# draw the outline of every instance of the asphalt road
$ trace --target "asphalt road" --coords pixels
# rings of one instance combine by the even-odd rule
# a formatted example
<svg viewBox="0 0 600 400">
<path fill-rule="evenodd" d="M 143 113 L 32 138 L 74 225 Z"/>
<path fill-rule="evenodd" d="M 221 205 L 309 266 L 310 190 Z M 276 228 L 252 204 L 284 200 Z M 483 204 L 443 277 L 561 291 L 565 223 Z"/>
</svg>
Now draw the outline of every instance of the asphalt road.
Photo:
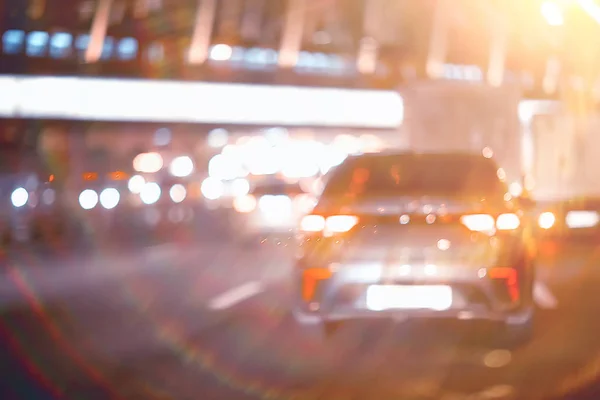
<svg viewBox="0 0 600 400">
<path fill-rule="evenodd" d="M 293 249 L 284 242 L 268 241 L 254 248 L 188 241 L 177 244 L 166 244 L 134 250 L 98 251 L 94 254 L 39 256 L 37 252 L 15 251 L 1 255 L 0 304 L 0 332 L 3 348 L 0 365 L 2 399 L 147 399 L 417 399 L 518 399 L 533 400 L 577 390 L 600 377 L 600 257 L 590 246 L 559 252 L 540 263 L 535 297 L 540 311 L 533 342 L 512 351 L 498 347 L 493 338 L 493 327 L 477 324 L 406 321 L 365 331 L 361 326 L 348 326 L 327 349 L 294 327 L 285 316 L 289 301 L 288 275 Z"/>
</svg>

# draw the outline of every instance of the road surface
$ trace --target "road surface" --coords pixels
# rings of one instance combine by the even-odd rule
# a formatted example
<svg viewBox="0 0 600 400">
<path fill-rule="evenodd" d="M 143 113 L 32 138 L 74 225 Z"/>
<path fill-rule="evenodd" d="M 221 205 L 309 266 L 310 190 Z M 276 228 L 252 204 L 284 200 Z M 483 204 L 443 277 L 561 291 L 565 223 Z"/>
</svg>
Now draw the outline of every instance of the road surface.
<svg viewBox="0 0 600 400">
<path fill-rule="evenodd" d="M 165 244 L 133 250 L 101 251 L 89 255 L 40 257 L 33 252 L 17 251 L 2 255 L 0 287 L 0 333 L 4 346 L 1 366 L 3 399 L 104 399 L 109 398 L 132 399 L 443 399 L 518 399 L 533 400 L 578 389 L 599 377 L 600 365 L 600 272 L 597 253 L 590 247 L 562 252 L 540 263 L 535 293 L 539 314 L 532 343 L 512 351 L 499 347 L 492 338 L 492 326 L 406 321 L 383 325 L 365 334 L 359 327 L 348 326 L 327 349 L 297 329 L 286 317 L 290 291 L 287 277 L 292 264 L 293 247 L 284 241 L 267 241 L 254 248 L 212 243 Z"/>
</svg>

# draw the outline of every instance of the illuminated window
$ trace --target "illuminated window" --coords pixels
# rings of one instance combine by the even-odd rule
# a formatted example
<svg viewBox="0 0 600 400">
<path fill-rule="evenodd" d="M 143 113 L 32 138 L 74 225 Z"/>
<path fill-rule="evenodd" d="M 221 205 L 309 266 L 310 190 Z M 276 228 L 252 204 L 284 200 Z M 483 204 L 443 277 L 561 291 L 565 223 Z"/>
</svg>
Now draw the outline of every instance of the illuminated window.
<svg viewBox="0 0 600 400">
<path fill-rule="evenodd" d="M 73 43 L 73 38 L 71 34 L 63 32 L 60 32 L 53 35 L 50 41 L 50 56 L 53 58 L 65 58 L 69 56 L 71 52 L 71 47 Z"/>
<path fill-rule="evenodd" d="M 83 57 L 88 46 L 90 39 L 89 35 L 85 34 L 78 36 L 75 41 L 75 47 L 79 56 Z"/>
<path fill-rule="evenodd" d="M 304 51 L 303 51 L 299 53 L 298 59 L 295 68 L 298 69 L 309 69 L 314 68 L 316 63 L 312 54 L 308 52 Z"/>
<path fill-rule="evenodd" d="M 27 38 L 26 54 L 31 57 L 44 57 L 46 50 L 49 40 L 49 36 L 48 32 L 40 31 L 34 31 L 29 34 Z"/>
<path fill-rule="evenodd" d="M 107 60 L 111 58 L 115 47 L 115 39 L 112 37 L 106 37 L 104 41 L 101 57 L 102 60 Z"/>
<path fill-rule="evenodd" d="M 262 64 L 263 62 L 263 55 L 260 48 L 252 48 L 248 50 L 247 50 L 244 58 L 247 63 L 252 64 Z"/>
<path fill-rule="evenodd" d="M 344 72 L 347 68 L 347 66 L 345 61 L 342 56 L 334 55 L 330 55 L 329 58 L 330 65 L 331 69 L 335 71 L 336 72 Z"/>
<path fill-rule="evenodd" d="M 123 39 L 119 42 L 117 51 L 119 59 L 124 60 L 130 60 L 135 59 L 138 51 L 138 41 L 134 38 L 129 37 Z"/>
<path fill-rule="evenodd" d="M 234 46 L 230 60 L 230 61 L 236 63 L 242 62 L 244 60 L 245 50 L 244 48 L 238 46 Z"/>
<path fill-rule="evenodd" d="M 277 64 L 278 60 L 278 52 L 272 49 L 266 49 L 264 52 L 264 57 L 266 64 L 270 65 L 274 65 Z"/>
<path fill-rule="evenodd" d="M 328 69 L 330 69 L 330 63 L 327 55 L 323 53 L 317 53 L 313 55 L 314 64 L 315 68 L 327 70 Z"/>
<path fill-rule="evenodd" d="M 267 66 L 275 65 L 277 62 L 278 54 L 275 50 L 269 49 L 251 48 L 246 51 L 244 58 L 245 63 L 249 64 L 249 67 L 259 68 L 263 68 Z"/>
<path fill-rule="evenodd" d="M 2 36 L 2 40 L 3 52 L 6 54 L 16 54 L 22 51 L 25 38 L 25 33 L 20 30 L 7 30 Z"/>
</svg>

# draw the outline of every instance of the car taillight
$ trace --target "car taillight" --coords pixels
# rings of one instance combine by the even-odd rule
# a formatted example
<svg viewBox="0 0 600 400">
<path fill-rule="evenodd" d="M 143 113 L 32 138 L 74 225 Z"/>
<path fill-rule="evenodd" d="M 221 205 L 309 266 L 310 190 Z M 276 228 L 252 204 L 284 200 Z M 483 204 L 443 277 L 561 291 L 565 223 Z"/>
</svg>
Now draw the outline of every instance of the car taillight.
<svg viewBox="0 0 600 400">
<path fill-rule="evenodd" d="M 300 230 L 307 232 L 320 232 L 322 231 L 326 233 L 342 233 L 350 231 L 358 222 L 358 218 L 356 216 L 346 215 L 340 215 L 330 216 L 326 218 L 318 215 L 307 215 L 302 218 L 300 225 Z"/>
<path fill-rule="evenodd" d="M 486 214 L 480 214 L 466 215 L 461 217 L 461 221 L 470 231 L 485 232 L 495 231 L 495 229 L 502 230 L 512 230 L 517 229 L 520 225 L 520 219 L 516 214 L 510 213 L 506 213 L 498 216 L 499 217 L 495 220 L 493 216 Z"/>
<path fill-rule="evenodd" d="M 340 233 L 347 232 L 353 228 L 358 222 L 358 218 L 354 216 L 345 215 L 329 216 L 325 221 L 325 231 L 336 233 Z"/>
<path fill-rule="evenodd" d="M 325 218 L 321 216 L 317 215 L 307 215 L 302 218 L 300 225 L 300 230 L 307 232 L 319 232 L 325 229 Z"/>
<path fill-rule="evenodd" d="M 466 215 L 461 217 L 461 221 L 469 230 L 481 232 L 494 230 L 495 224 L 495 220 L 491 215 L 483 214 L 476 214 L 474 215 Z"/>
<path fill-rule="evenodd" d="M 496 267 L 488 270 L 489 278 L 496 280 L 503 280 L 507 287 L 509 296 L 512 302 L 518 302 L 520 295 L 518 279 L 518 273 L 516 269 L 511 267 Z"/>
<path fill-rule="evenodd" d="M 332 271 L 328 268 L 310 268 L 303 271 L 302 280 L 302 298 L 306 301 L 310 301 L 314 297 L 317 286 L 319 282 L 325 280 L 329 279 L 332 275 Z"/>
</svg>

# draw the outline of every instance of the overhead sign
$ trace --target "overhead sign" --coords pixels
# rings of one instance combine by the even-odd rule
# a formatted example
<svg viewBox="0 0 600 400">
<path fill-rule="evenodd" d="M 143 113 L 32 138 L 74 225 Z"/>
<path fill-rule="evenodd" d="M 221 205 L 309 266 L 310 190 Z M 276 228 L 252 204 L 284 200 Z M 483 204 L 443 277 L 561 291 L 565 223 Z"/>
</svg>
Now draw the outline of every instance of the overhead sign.
<svg viewBox="0 0 600 400">
<path fill-rule="evenodd" d="M 302 126 L 396 128 L 401 124 L 403 116 L 403 101 L 396 91 L 342 89 L 219 83 L 66 77 L 36 77 L 0 76 L 0 116 L 11 117 L 85 120 L 211 123 L 228 124 Z"/>
</svg>

